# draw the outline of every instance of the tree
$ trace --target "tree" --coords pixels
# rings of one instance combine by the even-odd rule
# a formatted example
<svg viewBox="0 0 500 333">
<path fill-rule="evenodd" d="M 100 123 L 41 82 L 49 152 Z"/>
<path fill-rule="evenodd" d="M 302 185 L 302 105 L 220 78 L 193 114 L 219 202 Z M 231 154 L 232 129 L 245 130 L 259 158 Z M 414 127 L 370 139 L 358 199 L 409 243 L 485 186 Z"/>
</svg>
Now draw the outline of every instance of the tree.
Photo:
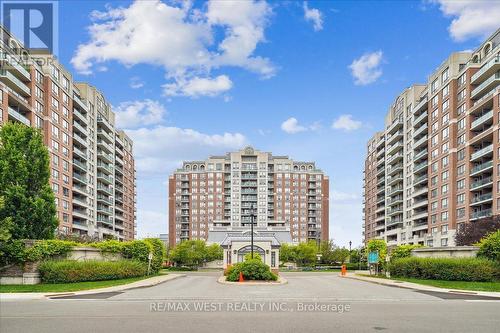
<svg viewBox="0 0 500 333">
<path fill-rule="evenodd" d="M 500 230 L 495 231 L 484 238 L 477 244 L 480 248 L 477 254 L 478 257 L 483 257 L 492 260 L 496 261 L 500 264 Z"/>
<path fill-rule="evenodd" d="M 55 198 L 49 184 L 50 171 L 49 164 L 49 153 L 43 142 L 42 134 L 39 130 L 16 123 L 6 123 L 0 129 L 0 194 L 5 202 L 0 210 L 0 221 L 11 219 L 10 232 L 12 239 L 48 239 L 53 238 L 58 224 L 56 213 Z"/>
<path fill-rule="evenodd" d="M 205 241 L 201 240 L 187 240 L 178 244 L 169 251 L 169 259 L 178 265 L 182 266 L 197 267 L 206 262 L 219 259 L 222 259 L 223 253 L 222 248 L 217 244 L 213 244 L 209 246 L 206 245 Z"/>
<path fill-rule="evenodd" d="M 350 254 L 349 250 L 345 248 L 340 248 L 338 247 L 333 250 L 333 255 L 332 255 L 334 260 L 333 261 L 337 263 L 344 264 L 347 260 L 348 259 Z"/>
<path fill-rule="evenodd" d="M 12 222 L 12 218 L 10 217 L 5 217 L 1 219 L 0 220 L 0 243 L 3 243 L 8 241 L 11 237 Z M 3 197 L 0 196 L 0 211 L 3 209 L 4 205 L 4 201 Z"/>
<path fill-rule="evenodd" d="M 208 262 L 209 261 L 218 260 L 222 260 L 223 258 L 223 251 L 222 247 L 218 244 L 214 243 L 209 246 L 206 247 L 206 256 L 205 260 Z"/>
<path fill-rule="evenodd" d="M 257 259 L 261 261 L 262 261 L 262 258 L 259 253 L 255 252 L 253 254 L 253 259 Z M 250 253 L 246 253 L 244 257 L 244 261 L 251 260 L 252 260 L 252 254 Z"/>
<path fill-rule="evenodd" d="M 455 235 L 455 241 L 457 246 L 468 246 L 473 245 L 477 243 L 483 238 L 487 235 L 500 229 L 500 215 L 494 215 L 496 216 L 485 217 L 473 222 L 466 223 L 459 228 L 458 229 Z"/>
<path fill-rule="evenodd" d="M 302 266 L 308 266 L 312 265 L 316 262 L 318 249 L 315 241 L 311 241 L 307 242 L 303 242 L 298 244 L 295 248 L 295 258 L 297 265 Z"/>
<path fill-rule="evenodd" d="M 295 262 L 296 260 L 295 246 L 285 243 L 281 245 L 280 250 L 280 261 L 284 263 L 287 262 Z"/>
<path fill-rule="evenodd" d="M 414 244 L 407 244 L 403 245 L 400 245 L 391 250 L 390 256 L 391 262 L 394 260 L 402 258 L 410 257 L 411 255 L 411 251 L 416 248 L 422 247 L 422 245 Z"/>
<path fill-rule="evenodd" d="M 349 262 L 352 263 L 359 263 L 361 259 L 361 251 L 358 249 L 352 249 L 350 252 Z"/>
<path fill-rule="evenodd" d="M 334 251 L 335 245 L 332 240 L 321 241 L 320 246 L 319 252 L 321 255 L 321 262 L 325 264 L 331 264 L 334 260 Z"/>
</svg>

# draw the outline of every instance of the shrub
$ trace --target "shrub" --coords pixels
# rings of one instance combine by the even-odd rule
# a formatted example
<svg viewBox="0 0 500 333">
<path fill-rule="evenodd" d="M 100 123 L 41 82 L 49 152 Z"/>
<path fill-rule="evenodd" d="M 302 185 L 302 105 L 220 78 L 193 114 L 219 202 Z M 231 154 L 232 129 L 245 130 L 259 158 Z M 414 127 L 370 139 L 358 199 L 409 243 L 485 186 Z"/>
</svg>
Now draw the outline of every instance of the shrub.
<svg viewBox="0 0 500 333">
<path fill-rule="evenodd" d="M 494 281 L 500 277 L 500 265 L 490 260 L 477 258 L 422 258 L 410 257 L 395 260 L 389 264 L 389 271 L 392 277 L 403 277 L 425 279 L 445 280 L 452 281 Z"/>
<path fill-rule="evenodd" d="M 50 260 L 41 263 L 39 267 L 41 278 L 44 283 L 65 283 L 89 281 L 110 280 L 128 278 L 142 276 L 146 275 L 148 266 L 140 262 L 128 260 L 112 261 L 98 261 L 92 260 L 86 261 L 64 260 Z"/>
<path fill-rule="evenodd" d="M 496 261 L 500 263 L 500 230 L 497 231 L 490 234 L 484 238 L 477 244 L 480 248 L 478 252 L 477 256 Z"/>
<path fill-rule="evenodd" d="M 104 252 L 113 253 L 121 253 L 123 250 L 126 243 L 115 240 L 106 240 L 108 241 L 90 243 L 89 246 L 97 248 Z"/>
<path fill-rule="evenodd" d="M 55 256 L 62 256 L 67 254 L 73 247 L 78 245 L 76 242 L 59 240 L 53 239 L 55 240 L 46 240 L 36 241 L 32 247 L 26 248 L 24 256 L 24 260 L 31 262 L 37 261 Z"/>
<path fill-rule="evenodd" d="M 411 255 L 411 251 L 416 248 L 422 247 L 422 245 L 412 245 L 408 244 L 406 245 L 402 245 L 398 246 L 391 251 L 390 255 L 391 261 L 403 258 L 410 257 Z"/>
<path fill-rule="evenodd" d="M 234 282 L 239 280 L 240 271 L 243 275 L 245 280 L 254 280 L 273 281 L 277 280 L 277 275 L 270 271 L 270 267 L 265 264 L 259 259 L 251 259 L 233 265 L 227 269 L 227 281 L 232 281 Z"/>
<path fill-rule="evenodd" d="M 259 253 L 255 252 L 253 254 L 253 259 L 257 259 L 262 261 L 262 259 Z M 250 260 L 252 259 L 251 254 L 252 253 L 247 253 L 244 257 L 244 259 L 245 261 Z"/>
<path fill-rule="evenodd" d="M 162 241 L 157 238 L 149 238 L 144 240 L 144 242 L 151 244 L 153 256 L 151 262 L 151 271 L 154 272 L 158 272 L 162 267 L 163 262 L 165 261 L 166 255 L 166 250 L 164 245 Z"/>
</svg>

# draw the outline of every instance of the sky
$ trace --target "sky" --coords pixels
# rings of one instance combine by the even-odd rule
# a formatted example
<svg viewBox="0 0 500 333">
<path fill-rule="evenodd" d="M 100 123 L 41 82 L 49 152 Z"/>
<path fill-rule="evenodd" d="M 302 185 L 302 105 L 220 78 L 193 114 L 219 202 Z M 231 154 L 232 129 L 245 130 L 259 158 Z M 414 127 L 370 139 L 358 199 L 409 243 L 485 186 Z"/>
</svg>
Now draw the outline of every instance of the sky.
<svg viewBox="0 0 500 333">
<path fill-rule="evenodd" d="M 133 138 L 137 172 L 138 216 L 138 238 L 168 232 L 168 203 L 167 178 L 185 160 L 201 160 L 250 145 L 259 150 L 289 156 L 294 160 L 313 161 L 330 177 L 330 237 L 339 246 L 361 245 L 363 167 L 367 140 L 384 126 L 384 116 L 396 96 L 413 83 L 425 83 L 428 75 L 452 52 L 474 49 L 486 37 L 497 28 L 500 21 L 500 2 L 472 1 L 315 1 L 136 1 L 72 1 L 59 2 L 59 59 L 74 75 L 74 80 L 90 82 L 104 93 L 117 115 L 117 124 Z"/>
</svg>

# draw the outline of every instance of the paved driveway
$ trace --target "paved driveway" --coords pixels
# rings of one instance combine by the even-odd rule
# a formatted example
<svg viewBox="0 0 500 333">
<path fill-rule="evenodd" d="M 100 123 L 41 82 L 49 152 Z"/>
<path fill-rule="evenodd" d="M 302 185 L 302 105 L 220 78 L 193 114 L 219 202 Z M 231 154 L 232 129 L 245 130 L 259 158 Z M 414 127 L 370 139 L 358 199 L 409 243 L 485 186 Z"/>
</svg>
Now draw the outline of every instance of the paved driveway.
<svg viewBox="0 0 500 333">
<path fill-rule="evenodd" d="M 426 294 L 406 289 L 378 285 L 366 282 L 338 277 L 338 273 L 283 273 L 289 284 L 269 286 L 236 286 L 216 283 L 219 273 L 189 273 L 187 277 L 181 278 L 152 287 L 99 295 L 85 298 L 56 299 L 32 301 L 3 301 L 0 305 L 0 332 L 149 332 L 308 332 L 448 332 L 497 332 L 500 325 L 500 302 L 476 299 L 466 296 L 451 300 L 446 294 Z M 221 304 L 220 308 L 207 308 L 202 305 Z M 322 310 L 321 305 L 329 306 Z M 279 304 L 273 308 L 268 306 Z"/>
</svg>

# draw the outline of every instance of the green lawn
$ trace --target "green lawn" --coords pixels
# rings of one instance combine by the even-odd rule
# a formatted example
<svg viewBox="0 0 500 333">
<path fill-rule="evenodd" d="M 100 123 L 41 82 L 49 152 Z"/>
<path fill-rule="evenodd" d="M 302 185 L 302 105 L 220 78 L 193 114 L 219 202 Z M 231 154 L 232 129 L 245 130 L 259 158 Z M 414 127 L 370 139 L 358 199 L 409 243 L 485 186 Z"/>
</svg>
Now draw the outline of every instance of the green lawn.
<svg viewBox="0 0 500 333">
<path fill-rule="evenodd" d="M 138 277 L 124 279 L 100 281 L 94 281 L 71 283 L 51 284 L 23 285 L 0 285 L 0 293 L 11 293 L 34 292 L 69 292 L 109 287 L 127 284 L 155 276 L 154 274 L 150 276 Z"/>
<path fill-rule="evenodd" d="M 490 282 L 479 282 L 457 281 L 433 280 L 420 279 L 412 278 L 389 278 L 395 280 L 408 282 L 431 286 L 448 289 L 465 290 L 477 291 L 500 292 L 500 281 Z M 377 276 L 377 278 L 385 278 L 387 277 L 381 276 Z M 362 276 L 371 277 L 371 276 L 363 274 Z"/>
</svg>

